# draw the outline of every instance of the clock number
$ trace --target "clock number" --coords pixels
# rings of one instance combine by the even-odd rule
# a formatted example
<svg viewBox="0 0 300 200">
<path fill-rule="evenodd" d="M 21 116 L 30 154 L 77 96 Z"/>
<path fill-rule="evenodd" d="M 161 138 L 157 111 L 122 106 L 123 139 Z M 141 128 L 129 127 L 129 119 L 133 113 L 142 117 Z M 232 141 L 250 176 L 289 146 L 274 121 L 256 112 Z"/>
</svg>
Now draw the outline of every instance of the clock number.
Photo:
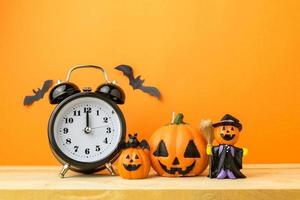
<svg viewBox="0 0 300 200">
<path fill-rule="evenodd" d="M 108 143 L 108 138 L 106 137 L 103 142 L 106 144 Z"/>
<path fill-rule="evenodd" d="M 111 133 L 111 129 L 112 128 L 108 127 L 107 126 L 106 133 Z"/>
<path fill-rule="evenodd" d="M 88 113 L 87 112 L 91 113 L 92 110 L 91 107 L 85 107 L 84 109 L 84 113 Z"/>
<path fill-rule="evenodd" d="M 100 151 L 100 145 L 96 145 L 96 151 Z"/>
<path fill-rule="evenodd" d="M 90 149 L 88 148 L 85 149 L 85 154 L 88 154 L 86 155 L 90 154 Z"/>
<path fill-rule="evenodd" d="M 71 139 L 69 138 L 66 139 L 66 144 L 71 144 Z"/>
<path fill-rule="evenodd" d="M 63 133 L 66 134 L 68 133 L 68 128 L 63 128 Z"/>
<path fill-rule="evenodd" d="M 65 122 L 66 124 L 68 123 L 72 124 L 70 123 L 74 123 L 72 122 L 74 121 L 72 117 L 68 118 L 65 118 Z"/>
<path fill-rule="evenodd" d="M 97 110 L 97 116 L 99 116 L 100 112 L 101 111 Z"/>
<path fill-rule="evenodd" d="M 103 120 L 104 123 L 108 123 L 108 117 L 104 117 Z"/>
<path fill-rule="evenodd" d="M 75 153 L 76 151 L 77 153 L 79 146 L 74 146 Z"/>
<path fill-rule="evenodd" d="M 80 116 L 80 110 L 74 110 L 74 116 Z"/>
</svg>

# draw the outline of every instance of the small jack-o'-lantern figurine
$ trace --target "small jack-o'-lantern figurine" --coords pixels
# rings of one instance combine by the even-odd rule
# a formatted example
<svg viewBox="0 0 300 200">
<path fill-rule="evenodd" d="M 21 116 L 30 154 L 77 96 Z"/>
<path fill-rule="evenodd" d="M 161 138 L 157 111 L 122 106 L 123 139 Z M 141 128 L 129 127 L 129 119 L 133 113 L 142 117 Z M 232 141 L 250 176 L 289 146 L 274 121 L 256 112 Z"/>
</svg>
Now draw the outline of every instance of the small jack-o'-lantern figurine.
<svg viewBox="0 0 300 200">
<path fill-rule="evenodd" d="M 148 152 L 149 148 L 148 143 L 144 140 L 140 143 L 137 139 L 137 134 L 133 135 L 129 134 L 129 138 L 127 143 L 126 144 L 125 149 L 121 154 L 118 161 L 118 170 L 119 174 L 122 178 L 129 179 L 140 179 L 145 178 L 148 176 L 150 168 L 150 161 L 148 156 Z"/>
<path fill-rule="evenodd" d="M 188 124 L 183 121 L 183 114 L 179 113 L 176 117 L 171 123 L 160 128 L 155 132 L 154 132 L 149 141 L 150 149 L 150 158 L 153 169 L 160 175 L 169 177 L 190 176 L 194 176 L 198 175 L 204 171 L 207 166 L 208 162 L 208 157 L 206 154 L 206 148 L 207 142 L 199 131 L 195 128 Z"/>
<path fill-rule="evenodd" d="M 247 177 L 239 170 L 243 168 L 242 167 L 242 157 L 248 153 L 248 150 L 245 148 L 238 148 L 233 145 L 238 141 L 240 133 L 242 129 L 242 125 L 239 120 L 227 113 L 221 120 L 221 121 L 213 124 L 213 134 L 215 141 L 220 145 L 207 148 L 207 154 L 212 156 L 210 170 L 210 178 L 224 179 L 227 178 L 231 179 L 242 178 Z"/>
</svg>

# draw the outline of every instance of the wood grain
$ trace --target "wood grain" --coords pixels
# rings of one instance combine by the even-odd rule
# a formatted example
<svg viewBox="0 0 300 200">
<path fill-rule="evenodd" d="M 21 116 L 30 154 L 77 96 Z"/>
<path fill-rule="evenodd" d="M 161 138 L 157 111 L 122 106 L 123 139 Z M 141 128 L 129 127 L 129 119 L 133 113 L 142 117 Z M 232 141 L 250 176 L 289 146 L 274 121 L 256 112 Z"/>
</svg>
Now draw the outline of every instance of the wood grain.
<svg viewBox="0 0 300 200">
<path fill-rule="evenodd" d="M 231 180 L 222 180 L 210 179 L 206 177 L 206 172 L 203 176 L 186 178 L 170 178 L 158 177 L 152 172 L 149 178 L 141 180 L 126 180 L 116 176 L 110 176 L 101 174 L 83 175 L 72 172 L 68 173 L 66 178 L 62 179 L 58 177 L 59 167 L 0 167 L 0 200 L 23 199 L 50 199 L 90 200 L 103 199 L 129 199 L 134 200 L 143 198 L 143 200 L 160 198 L 161 199 L 204 199 L 208 200 L 213 199 L 247 199 L 251 200 L 286 199 L 300 199 L 300 164 L 268 164 L 266 165 L 246 165 L 243 171 L 248 177 L 247 179 Z"/>
</svg>

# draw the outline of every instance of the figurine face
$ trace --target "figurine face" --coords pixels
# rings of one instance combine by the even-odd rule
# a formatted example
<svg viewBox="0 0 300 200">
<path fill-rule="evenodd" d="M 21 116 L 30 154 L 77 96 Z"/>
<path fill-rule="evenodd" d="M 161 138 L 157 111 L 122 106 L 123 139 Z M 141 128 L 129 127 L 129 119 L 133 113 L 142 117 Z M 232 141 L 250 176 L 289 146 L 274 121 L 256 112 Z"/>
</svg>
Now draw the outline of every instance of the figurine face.
<svg viewBox="0 0 300 200">
<path fill-rule="evenodd" d="M 120 176 L 127 179 L 138 179 L 147 177 L 150 169 L 150 161 L 148 155 L 139 147 L 132 147 L 125 149 L 121 154 L 119 158 L 118 165 L 118 171 Z"/>
<path fill-rule="evenodd" d="M 214 128 L 214 136 L 216 141 L 220 144 L 234 145 L 238 140 L 240 132 L 237 128 L 231 125 L 225 125 L 223 126 L 219 126 Z"/>
<path fill-rule="evenodd" d="M 125 159 L 123 159 L 123 167 L 128 171 L 135 171 L 139 169 L 142 164 L 142 162 L 139 155 L 138 156 L 138 152 L 134 150 L 130 150 L 132 151 L 127 151 L 127 153 L 125 157 Z"/>
</svg>

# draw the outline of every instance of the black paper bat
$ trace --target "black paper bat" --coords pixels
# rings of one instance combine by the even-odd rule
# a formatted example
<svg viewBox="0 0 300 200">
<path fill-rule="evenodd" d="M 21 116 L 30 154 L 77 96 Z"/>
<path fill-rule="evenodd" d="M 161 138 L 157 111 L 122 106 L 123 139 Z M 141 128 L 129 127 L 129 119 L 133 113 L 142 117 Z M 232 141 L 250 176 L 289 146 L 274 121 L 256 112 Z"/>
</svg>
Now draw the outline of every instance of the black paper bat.
<svg viewBox="0 0 300 200">
<path fill-rule="evenodd" d="M 142 140 L 140 143 L 140 147 L 143 149 L 147 149 L 150 150 L 150 147 L 147 141 L 146 140 Z"/>
<path fill-rule="evenodd" d="M 159 91 L 156 87 L 148 86 L 144 86 L 143 84 L 145 80 L 142 80 L 140 75 L 135 78 L 134 77 L 133 70 L 130 66 L 126 65 L 120 65 L 114 68 L 122 72 L 129 79 L 129 83 L 133 88 L 134 89 L 138 89 L 155 97 L 158 99 L 160 99 L 161 95 Z"/>
<path fill-rule="evenodd" d="M 141 142 L 138 141 L 137 136 L 139 134 L 135 133 L 132 135 L 133 134 L 129 134 L 128 142 L 125 145 L 125 147 L 131 147 L 133 144 L 136 148 L 138 146 L 142 148 L 142 149 L 146 149 L 150 151 L 150 147 L 147 141 L 146 140 L 142 140 Z"/>
<path fill-rule="evenodd" d="M 43 98 L 45 93 L 48 91 L 51 86 L 52 86 L 53 82 L 52 80 L 48 80 L 44 81 L 44 83 L 42 87 L 42 89 L 38 88 L 37 91 L 33 90 L 34 95 L 30 96 L 25 96 L 23 103 L 24 106 L 28 106 L 34 103 L 34 102 L 39 100 Z"/>
</svg>

